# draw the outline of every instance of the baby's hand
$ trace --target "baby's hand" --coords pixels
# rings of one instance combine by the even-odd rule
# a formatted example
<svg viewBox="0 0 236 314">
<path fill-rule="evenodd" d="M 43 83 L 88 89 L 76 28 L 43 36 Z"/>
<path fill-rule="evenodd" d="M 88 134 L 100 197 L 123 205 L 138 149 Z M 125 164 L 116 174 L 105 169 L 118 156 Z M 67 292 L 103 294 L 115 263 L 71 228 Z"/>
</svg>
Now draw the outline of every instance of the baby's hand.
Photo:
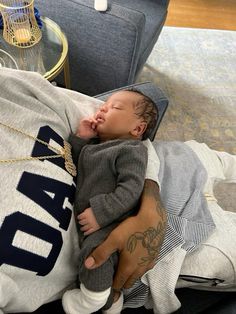
<svg viewBox="0 0 236 314">
<path fill-rule="evenodd" d="M 85 118 L 81 120 L 79 126 L 77 130 L 76 135 L 81 138 L 88 139 L 96 136 L 97 134 L 96 128 L 97 124 L 97 120 L 93 117 L 88 117 L 90 118 Z"/>
<path fill-rule="evenodd" d="M 93 212 L 91 207 L 84 209 L 83 213 L 79 214 L 77 217 L 79 223 L 82 227 L 79 229 L 84 232 L 84 235 L 88 235 L 100 229 L 100 227 Z"/>
</svg>

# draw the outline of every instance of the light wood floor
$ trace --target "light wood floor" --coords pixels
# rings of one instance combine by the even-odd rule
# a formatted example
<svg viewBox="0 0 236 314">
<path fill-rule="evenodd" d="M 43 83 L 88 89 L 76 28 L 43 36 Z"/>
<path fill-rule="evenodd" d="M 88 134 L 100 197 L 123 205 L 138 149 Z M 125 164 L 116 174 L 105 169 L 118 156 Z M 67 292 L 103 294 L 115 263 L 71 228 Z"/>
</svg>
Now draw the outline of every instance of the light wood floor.
<svg viewBox="0 0 236 314">
<path fill-rule="evenodd" d="M 200 28 L 217 29 L 232 30 L 236 30 L 236 0 L 170 0 L 170 1 L 167 19 L 165 25 L 171 26 L 186 27 Z"/>
</svg>

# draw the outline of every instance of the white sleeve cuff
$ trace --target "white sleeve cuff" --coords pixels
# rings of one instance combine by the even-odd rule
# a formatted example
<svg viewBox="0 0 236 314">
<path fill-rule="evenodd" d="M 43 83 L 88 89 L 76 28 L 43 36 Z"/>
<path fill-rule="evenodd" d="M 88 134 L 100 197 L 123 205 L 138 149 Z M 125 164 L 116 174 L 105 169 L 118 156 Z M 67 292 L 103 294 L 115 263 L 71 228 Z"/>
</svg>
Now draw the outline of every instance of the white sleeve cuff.
<svg viewBox="0 0 236 314">
<path fill-rule="evenodd" d="M 160 167 L 160 162 L 155 150 L 150 140 L 148 139 L 142 142 L 147 147 L 148 151 L 148 158 L 146 174 L 145 178 L 148 179 L 155 181 L 159 186 L 160 188 L 160 183 L 158 177 L 158 175 Z"/>
</svg>

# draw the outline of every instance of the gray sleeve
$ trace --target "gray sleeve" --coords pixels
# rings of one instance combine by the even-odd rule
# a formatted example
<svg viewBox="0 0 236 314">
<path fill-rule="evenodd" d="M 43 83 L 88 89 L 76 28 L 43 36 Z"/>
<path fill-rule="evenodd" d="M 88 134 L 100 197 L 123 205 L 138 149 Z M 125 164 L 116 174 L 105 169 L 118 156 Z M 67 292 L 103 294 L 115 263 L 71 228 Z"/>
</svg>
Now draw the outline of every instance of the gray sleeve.
<svg viewBox="0 0 236 314">
<path fill-rule="evenodd" d="M 122 148 L 116 160 L 117 180 L 116 189 L 112 193 L 106 194 L 100 194 L 95 196 L 90 199 L 90 205 L 92 208 L 98 223 L 102 228 L 115 220 L 121 217 L 136 206 L 143 189 L 145 177 L 147 161 L 147 148 L 141 143 L 137 146 L 129 145 Z"/>
<path fill-rule="evenodd" d="M 82 139 L 77 136 L 74 134 L 70 134 L 69 138 L 68 140 L 72 147 L 72 155 L 74 163 L 76 163 L 77 165 L 79 155 L 82 149 L 85 145 L 89 143 L 89 140 Z"/>
</svg>

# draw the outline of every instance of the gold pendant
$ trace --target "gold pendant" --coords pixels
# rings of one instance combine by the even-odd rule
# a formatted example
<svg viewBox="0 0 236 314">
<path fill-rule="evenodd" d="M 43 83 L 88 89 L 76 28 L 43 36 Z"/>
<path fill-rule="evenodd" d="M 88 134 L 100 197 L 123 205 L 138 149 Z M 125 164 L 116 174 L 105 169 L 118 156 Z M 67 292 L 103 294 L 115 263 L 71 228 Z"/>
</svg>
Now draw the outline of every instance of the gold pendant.
<svg viewBox="0 0 236 314">
<path fill-rule="evenodd" d="M 71 146 L 68 142 L 64 141 L 64 148 L 63 150 L 65 162 L 65 167 L 68 172 L 69 173 L 73 176 L 76 176 L 77 174 L 76 167 L 73 162 L 71 151 Z"/>
</svg>

